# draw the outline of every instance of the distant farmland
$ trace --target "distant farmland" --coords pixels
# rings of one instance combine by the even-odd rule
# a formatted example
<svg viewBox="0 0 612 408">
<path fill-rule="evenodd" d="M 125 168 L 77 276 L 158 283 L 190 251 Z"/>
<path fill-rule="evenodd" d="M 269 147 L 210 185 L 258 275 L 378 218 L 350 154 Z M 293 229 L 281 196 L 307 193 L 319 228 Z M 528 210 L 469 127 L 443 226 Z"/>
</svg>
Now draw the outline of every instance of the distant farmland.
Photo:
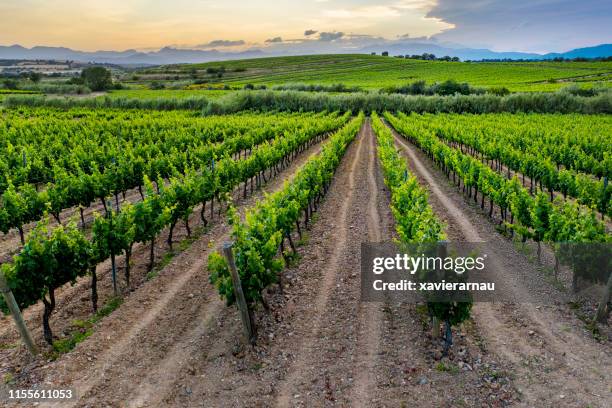
<svg viewBox="0 0 612 408">
<path fill-rule="evenodd" d="M 575 82 L 581 84 L 599 82 L 609 82 L 612 69 L 612 62 L 533 62 L 477 63 L 433 61 L 426 61 L 366 55 L 317 55 L 315 56 L 281 57 L 207 63 L 203 64 L 173 65 L 144 70 L 138 73 L 139 81 L 154 80 L 199 78 L 209 83 L 219 83 L 231 86 L 240 86 L 248 83 L 269 85 L 300 82 L 322 84 L 343 83 L 348 86 L 360 86 L 369 90 L 423 79 L 429 83 L 440 82 L 450 79 L 482 87 L 505 86 L 511 91 L 554 91 Z M 220 76 L 218 71 L 223 67 L 224 72 Z"/>
</svg>

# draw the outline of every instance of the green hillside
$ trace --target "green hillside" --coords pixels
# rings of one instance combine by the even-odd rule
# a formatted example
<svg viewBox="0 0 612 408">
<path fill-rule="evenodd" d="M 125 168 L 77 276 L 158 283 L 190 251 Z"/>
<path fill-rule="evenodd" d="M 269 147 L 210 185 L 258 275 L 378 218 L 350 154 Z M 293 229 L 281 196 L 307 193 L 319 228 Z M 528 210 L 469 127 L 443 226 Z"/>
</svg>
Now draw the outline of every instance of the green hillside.
<svg viewBox="0 0 612 408">
<path fill-rule="evenodd" d="M 423 79 L 429 82 L 439 82 L 451 79 L 481 87 L 504 86 L 513 91 L 546 91 L 559 89 L 575 82 L 589 86 L 595 82 L 610 81 L 612 73 L 612 62 L 517 62 L 493 63 L 426 61 L 367 55 L 315 55 L 311 56 L 281 57 L 218 62 L 199 64 L 187 64 L 163 66 L 145 70 L 138 73 L 138 82 L 158 80 L 165 81 L 177 80 L 182 81 L 190 79 L 205 84 L 226 84 L 233 87 L 242 86 L 248 83 L 270 85 L 300 82 L 301 83 L 322 84 L 343 83 L 349 86 L 360 86 L 369 90 Z"/>
</svg>

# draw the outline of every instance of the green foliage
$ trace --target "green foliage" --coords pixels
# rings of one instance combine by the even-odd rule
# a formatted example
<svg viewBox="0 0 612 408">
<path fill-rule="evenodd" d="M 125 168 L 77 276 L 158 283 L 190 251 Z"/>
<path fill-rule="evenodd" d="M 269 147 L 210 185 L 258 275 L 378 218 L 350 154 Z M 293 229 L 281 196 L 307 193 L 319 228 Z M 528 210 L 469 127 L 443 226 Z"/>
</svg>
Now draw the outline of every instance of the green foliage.
<svg viewBox="0 0 612 408">
<path fill-rule="evenodd" d="M 612 113 L 612 92 L 589 98 L 579 97 L 564 93 L 551 93 L 515 94 L 500 96 L 490 94 L 478 95 L 429 96 L 421 95 L 408 95 L 373 93 L 348 93 L 342 94 L 310 93 L 290 91 L 250 91 L 248 92 L 236 92 L 209 102 L 204 110 L 204 114 L 226 114 L 240 112 L 246 110 L 271 111 L 334 111 L 361 110 L 367 113 L 389 111 L 427 113 L 472 113 L 477 114 L 506 112 L 517 113 L 526 112 L 549 113 L 580 113 L 585 114 Z M 6 102 L 13 101 L 10 97 Z"/>
<path fill-rule="evenodd" d="M 271 89 L 279 91 L 287 90 L 292 91 L 315 92 L 334 92 L 338 93 L 347 92 L 360 92 L 364 90 L 358 86 L 349 87 L 342 83 L 338 83 L 329 85 L 315 84 L 293 83 L 286 83 L 288 84 L 276 85 Z M 250 84 L 246 85 L 251 85 L 251 89 L 256 89 L 254 85 Z"/>
<path fill-rule="evenodd" d="M 395 221 L 400 243 L 410 244 L 419 243 L 436 243 L 445 240 L 444 226 L 438 219 L 428 203 L 428 192 L 420 186 L 415 176 L 410 174 L 406 162 L 400 155 L 395 147 L 394 138 L 391 132 L 382 122 L 375 112 L 372 116 L 372 124 L 377 137 L 378 155 L 382 166 L 385 182 L 391 193 L 391 208 Z M 472 302 L 445 302 L 427 301 L 428 313 L 452 325 L 457 325 L 470 317 Z M 452 276 L 447 277 L 445 281 L 453 281 L 458 277 L 451 271 Z"/>
<path fill-rule="evenodd" d="M 349 87 L 358 86 L 365 89 L 377 89 L 403 83 L 408 78 L 415 81 L 422 80 L 428 83 L 440 83 L 453 78 L 460 83 L 466 82 L 477 87 L 506 87 L 512 91 L 552 91 L 566 86 L 567 82 L 546 83 L 549 78 L 579 81 L 596 82 L 605 78 L 610 69 L 611 62 L 565 62 L 561 63 L 550 61 L 528 62 L 489 62 L 485 63 L 430 61 L 400 58 L 392 58 L 359 54 L 343 54 L 339 55 L 315 55 L 263 58 L 229 61 L 223 63 L 226 69 L 222 82 L 240 87 L 246 83 L 271 85 L 298 83 L 327 85 L 342 83 Z M 143 78 L 179 73 L 183 76 L 188 76 L 191 70 L 205 71 L 209 68 L 219 69 L 219 62 L 177 65 L 148 68 L 141 72 Z M 428 60 L 434 55 L 426 55 Z"/>
<path fill-rule="evenodd" d="M 401 242 L 435 242 L 444 240 L 443 225 L 437 218 L 428 203 L 428 193 L 419 184 L 415 176 L 410 174 L 405 161 L 399 154 L 394 145 L 394 140 L 390 130 L 382 122 L 374 112 L 372 116 L 372 125 L 377 136 L 378 144 L 378 155 L 381 162 L 386 184 L 391 192 L 391 209 L 397 224 L 397 231 Z"/>
<path fill-rule="evenodd" d="M 234 208 L 230 208 L 228 213 L 229 221 L 232 227 L 233 246 L 235 261 L 247 302 L 252 303 L 260 300 L 262 291 L 271 284 L 278 281 L 278 275 L 284 267 L 284 260 L 279 258 L 279 248 L 284 237 L 291 233 L 305 208 L 322 194 L 323 188 L 331 182 L 334 172 L 348 145 L 357 134 L 365 117 L 361 112 L 358 117 L 351 121 L 331 137 L 319 154 L 308 160 L 301 168 L 291 182 L 286 184 L 283 189 L 258 202 L 254 208 L 247 213 L 243 223 Z M 211 281 L 217 288 L 221 296 L 231 305 L 234 301 L 233 285 L 226 260 L 219 253 L 212 253 L 209 258 L 208 266 Z M 276 160 L 259 168 L 268 168 L 272 164 L 280 160 L 281 156 Z"/>
<path fill-rule="evenodd" d="M 521 115 L 498 114 L 494 115 L 440 115 L 413 116 L 413 120 L 427 126 L 441 139 L 473 150 L 472 153 L 482 155 L 487 161 L 500 162 L 514 171 L 522 173 L 537 183 L 541 182 L 543 187 L 574 198 L 581 204 L 596 209 L 603 214 L 612 215 L 612 185 L 606 185 L 604 177 L 612 178 L 612 149 L 609 142 L 609 135 L 612 130 L 612 122 L 608 116 L 561 115 L 539 115 L 535 114 Z"/>
<path fill-rule="evenodd" d="M 103 67 L 99 66 L 94 66 L 83 69 L 81 73 L 81 77 L 85 85 L 93 91 L 102 91 L 110 89 L 113 86 L 111 72 L 107 69 Z"/>
<path fill-rule="evenodd" d="M 530 239 L 555 243 L 566 242 L 589 243 L 611 242 L 610 236 L 606 231 L 605 224 L 598 220 L 595 211 L 570 201 L 564 201 L 558 198 L 551 204 L 543 193 L 533 197 L 517 178 L 508 179 L 505 173 L 494 170 L 483 160 L 463 152 L 461 148 L 454 148 L 443 142 L 442 132 L 436 123 L 437 119 L 431 120 L 430 116 L 409 115 L 399 114 L 399 118 L 386 112 L 385 118 L 406 137 L 412 140 L 449 174 L 452 172 L 461 179 L 468 188 L 476 187 L 501 209 L 503 218 L 508 226 L 519 233 L 525 240 Z M 463 133 L 461 127 L 462 117 L 446 135 L 453 133 L 456 141 L 470 145 L 470 133 Z M 508 222 L 507 210 L 511 211 L 514 221 Z M 530 139 L 527 143 L 537 144 L 537 140 Z M 482 122 L 483 118 L 479 116 L 478 121 Z M 559 148 L 558 142 L 554 148 Z M 478 147 L 483 145 L 474 143 Z M 573 151 L 578 151 L 574 146 Z"/>
<path fill-rule="evenodd" d="M 334 94 L 321 92 L 317 93 L 289 91 L 254 91 L 249 90 L 227 93 L 220 98 L 198 97 L 195 92 L 183 94 L 177 98 L 173 92 L 171 98 L 157 98 L 153 95 L 147 94 L 147 98 L 138 97 L 139 93 L 133 98 L 116 97 L 84 98 L 47 98 L 39 96 L 9 96 L 4 99 L 4 105 L 10 107 L 51 107 L 67 109 L 73 107 L 172 110 L 190 109 L 200 109 L 205 115 L 218 114 L 228 114 L 251 110 L 264 112 L 268 111 L 311 112 L 361 110 L 368 113 L 388 110 L 395 111 L 425 113 L 498 113 L 502 112 L 519 113 L 531 112 L 540 113 L 562 113 L 605 114 L 612 113 L 612 93 L 608 92 L 589 98 L 572 95 L 568 93 L 516 93 L 505 96 L 500 96 L 493 94 L 440 96 L 408 95 L 359 92 Z"/>
<path fill-rule="evenodd" d="M 42 74 L 41 73 L 32 71 L 33 72 L 29 72 L 27 76 L 29 80 L 35 83 L 36 83 L 40 82 L 42 78 Z"/>
<path fill-rule="evenodd" d="M 53 348 L 56 354 L 54 357 L 68 352 L 75 348 L 77 344 L 85 340 L 93 334 L 93 326 L 105 317 L 109 315 L 122 304 L 122 299 L 118 297 L 112 298 L 90 318 L 84 321 L 74 321 L 73 325 L 76 329 L 65 338 L 53 342 Z"/>
<path fill-rule="evenodd" d="M 27 243 L 11 264 L 3 264 L 3 271 L 20 307 L 24 308 L 36 302 L 49 292 L 68 282 L 75 282 L 78 277 L 86 274 L 91 263 L 91 245 L 72 223 L 65 227 L 59 226 L 50 232 L 46 223 L 40 223 L 29 235 Z"/>
<path fill-rule="evenodd" d="M 120 212 L 115 212 L 109 204 L 105 215 L 95 217 L 90 241 L 72 224 L 49 231 L 46 223 L 40 223 L 30 235 L 24 247 L 11 264 L 4 264 L 2 268 L 9 284 L 21 307 L 26 307 L 42 299 L 56 288 L 81 276 L 113 254 L 130 253 L 134 242 L 152 242 L 162 230 L 178 220 L 187 220 L 195 205 L 222 196 L 250 177 L 276 164 L 318 135 L 337 129 L 349 119 L 350 112 L 344 115 L 332 114 L 244 115 L 239 116 L 233 121 L 226 118 L 216 120 L 202 119 L 215 124 L 210 128 L 197 128 L 195 136 L 188 133 L 177 139 L 166 133 L 163 137 L 169 139 L 169 154 L 179 163 L 201 164 L 200 171 L 185 166 L 182 174 L 163 155 L 159 161 L 148 157 L 147 167 L 132 151 L 126 156 L 126 167 L 119 166 L 114 155 L 108 170 L 101 174 L 98 164 L 84 160 L 72 179 L 67 173 L 68 167 L 55 166 L 56 185 L 49 185 L 44 195 L 39 195 L 31 185 L 24 184 L 23 195 L 16 191 L 9 179 L 0 208 L 0 220 L 5 229 L 16 223 L 22 224 L 31 208 L 27 202 L 34 200 L 38 207 L 42 203 L 55 211 L 60 207 L 55 201 L 62 202 L 70 197 L 79 203 L 94 196 L 104 200 L 108 194 L 121 192 L 132 182 L 145 184 L 145 199 L 133 205 L 124 205 Z M 188 157 L 188 144 L 179 152 L 180 143 L 195 139 L 202 144 L 202 149 L 194 148 Z M 232 154 L 249 149 L 251 153 L 248 158 L 234 159 Z M 59 348 L 72 347 L 74 338 L 58 344 Z M 52 202 L 38 201 L 41 197 L 48 197 L 52 189 Z M 147 174 L 157 175 L 156 186 L 151 182 Z M 156 152 L 161 146 L 152 142 L 151 149 Z M 84 166 L 92 170 L 89 178 L 83 170 Z M 52 341 L 50 330 L 45 332 L 48 342 Z M 168 124 L 177 132 L 177 121 Z M 152 132 L 147 128 L 147 140 L 153 138 Z M 160 176 L 170 175 L 168 185 Z M 0 309 L 6 311 L 6 307 L 0 299 Z M 56 146 L 62 153 L 65 146 Z M 9 146 L 7 152 L 12 153 L 13 148 Z M 80 155 L 84 152 L 77 147 Z"/>
<path fill-rule="evenodd" d="M 481 88 L 475 88 L 466 83 L 459 83 L 454 80 L 450 79 L 440 83 L 435 83 L 429 86 L 427 86 L 425 81 L 421 80 L 401 86 L 390 86 L 382 89 L 383 92 L 391 94 L 395 93 L 407 95 L 443 95 L 441 96 L 459 94 L 463 95 L 484 94 L 485 90 Z"/>
<path fill-rule="evenodd" d="M 233 118 L 223 117 L 196 118 L 184 112 L 168 113 L 129 112 L 113 111 L 104 112 L 76 111 L 63 112 L 42 110 L 12 112 L 11 124 L 4 127 L 8 138 L 5 146 L 0 146 L 0 167 L 4 170 L 0 175 L 0 192 L 5 196 L 0 203 L 0 231 L 5 232 L 41 218 L 46 209 L 57 217 L 63 209 L 79 205 L 86 209 L 95 199 L 106 203 L 106 197 L 143 185 L 143 179 L 172 178 L 174 187 L 166 194 L 175 194 L 182 204 L 173 212 L 174 220 L 185 219 L 195 204 L 211 199 L 210 193 L 222 182 L 224 187 L 233 187 L 229 180 L 239 174 L 226 160 L 218 168 L 218 172 L 213 176 L 208 167 L 214 158 L 250 149 L 285 132 L 306 132 L 310 135 L 331 129 L 341 118 L 334 114 L 239 115 Z M 198 189 L 200 196 L 197 201 L 188 203 L 189 189 Z M 33 183 L 48 183 L 43 191 L 37 192 Z M 198 170 L 203 177 L 195 177 Z M 116 134 L 125 135 L 118 140 Z M 199 183 L 193 186 L 188 180 Z M 220 181 L 221 174 L 227 176 Z"/>
</svg>

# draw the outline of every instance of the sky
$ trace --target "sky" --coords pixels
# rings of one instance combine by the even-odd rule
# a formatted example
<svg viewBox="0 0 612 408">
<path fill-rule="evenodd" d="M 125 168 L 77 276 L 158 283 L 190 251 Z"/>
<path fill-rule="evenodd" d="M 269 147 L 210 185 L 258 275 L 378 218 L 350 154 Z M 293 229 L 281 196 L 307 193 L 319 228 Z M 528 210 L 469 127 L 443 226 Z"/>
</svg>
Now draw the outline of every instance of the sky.
<svg viewBox="0 0 612 408">
<path fill-rule="evenodd" d="M 152 50 L 167 46 L 204 49 L 241 50 L 252 48 L 279 47 L 291 48 L 297 44 L 310 44 L 323 50 L 328 43 L 340 43 L 350 47 L 373 41 L 424 40 L 491 49 L 497 51 L 555 52 L 586 46 L 612 42 L 612 0 L 463 0 L 273 0 L 171 0 L 0 0 L 0 45 L 20 44 L 29 48 L 36 45 L 63 46 L 84 51 L 129 49 Z"/>
</svg>

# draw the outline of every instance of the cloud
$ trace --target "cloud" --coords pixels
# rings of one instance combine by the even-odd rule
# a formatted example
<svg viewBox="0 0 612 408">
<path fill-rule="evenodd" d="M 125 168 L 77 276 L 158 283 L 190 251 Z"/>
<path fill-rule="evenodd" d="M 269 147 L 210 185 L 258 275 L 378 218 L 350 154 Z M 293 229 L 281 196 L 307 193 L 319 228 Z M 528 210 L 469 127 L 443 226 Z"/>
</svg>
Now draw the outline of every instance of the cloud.
<svg viewBox="0 0 612 408">
<path fill-rule="evenodd" d="M 309 29 L 304 32 L 304 37 L 305 35 L 307 37 L 315 34 L 319 31 L 315 30 Z"/>
<path fill-rule="evenodd" d="M 272 38 L 265 40 L 265 43 L 282 43 L 283 41 L 284 40 L 280 37 L 276 37 Z"/>
<path fill-rule="evenodd" d="M 364 7 L 352 9 L 339 9 L 325 10 L 323 13 L 325 17 L 336 19 L 376 19 L 396 17 L 402 16 L 400 10 L 387 6 L 370 6 L 368 7 Z"/>
<path fill-rule="evenodd" d="M 319 41 L 322 41 L 327 42 L 337 40 L 343 37 L 344 36 L 344 32 L 321 32 L 319 35 Z"/>
<path fill-rule="evenodd" d="M 435 1 L 431 0 L 398 0 L 383 4 L 379 4 L 323 10 L 323 15 L 329 18 L 340 19 L 378 19 L 402 17 L 407 12 L 413 12 L 418 11 L 424 13 L 431 9 L 435 5 Z"/>
<path fill-rule="evenodd" d="M 204 44 L 198 45 L 199 48 L 214 47 L 228 47 L 241 46 L 246 44 L 247 43 L 243 40 L 213 40 L 206 44 Z"/>
<path fill-rule="evenodd" d="M 460 2 L 452 0 L 438 0 L 437 4 L 431 8 L 425 17 L 439 19 L 455 26 L 435 36 L 440 39 L 459 42 L 474 46 L 489 46 L 497 50 L 548 51 L 553 50 L 562 51 L 587 45 L 609 42 L 611 33 L 609 26 L 612 16 L 612 3 L 608 0 L 585 0 L 578 2 L 571 0 L 480 0 L 468 2 Z"/>
</svg>

